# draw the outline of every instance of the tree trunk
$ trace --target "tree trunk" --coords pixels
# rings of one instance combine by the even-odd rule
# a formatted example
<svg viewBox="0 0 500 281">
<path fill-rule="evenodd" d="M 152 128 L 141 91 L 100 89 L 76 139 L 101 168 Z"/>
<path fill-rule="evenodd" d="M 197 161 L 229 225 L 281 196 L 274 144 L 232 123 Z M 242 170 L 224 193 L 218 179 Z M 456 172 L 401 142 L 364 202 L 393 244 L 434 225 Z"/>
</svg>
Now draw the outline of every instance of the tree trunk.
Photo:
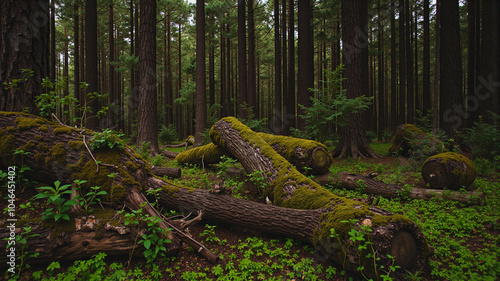
<svg viewBox="0 0 500 281">
<path fill-rule="evenodd" d="M 352 98 L 360 97 L 368 92 L 367 78 L 368 70 L 368 59 L 367 55 L 368 43 L 368 38 L 365 25 L 367 4 L 366 0 L 360 1 L 348 1 L 344 0 L 342 3 L 342 36 L 344 44 L 343 48 L 345 65 L 345 74 L 346 80 L 344 80 L 347 97 Z M 378 158 L 369 144 L 365 134 L 365 113 L 359 112 L 350 114 L 348 124 L 340 128 L 341 141 L 332 153 L 332 156 L 342 158 L 350 156 L 354 158 L 361 157 L 371 157 Z"/>
<path fill-rule="evenodd" d="M 139 146 L 145 143 L 149 143 L 151 154 L 154 155 L 160 152 L 158 144 L 157 112 L 156 61 L 156 1 L 152 0 L 140 0 L 140 12 L 141 16 L 139 50 L 139 90 L 138 125 L 137 145 Z"/>
<path fill-rule="evenodd" d="M 430 9 L 429 4 L 430 6 L 429 0 L 424 0 L 423 5 L 423 79 L 422 77 L 423 85 L 422 83 L 423 89 L 423 114 L 428 113 L 424 111 L 431 109 L 431 87 L 430 72 L 431 74 L 430 65 L 430 30 L 429 21 Z"/>
<path fill-rule="evenodd" d="M 295 75 L 295 34 L 294 13 L 295 9 L 293 0 L 289 0 L 288 9 L 288 75 L 287 73 L 288 81 L 288 91 L 286 94 L 285 103 L 285 107 L 286 111 L 284 113 L 286 117 L 286 123 L 284 124 L 285 128 L 284 133 L 289 133 L 291 128 L 296 128 L 296 110 Z"/>
<path fill-rule="evenodd" d="M 247 83 L 248 79 L 247 75 L 246 40 L 246 15 L 245 11 L 246 9 L 245 0 L 238 0 L 237 10 L 238 18 L 237 16 L 238 36 L 238 77 L 239 75 L 238 84 L 238 118 L 246 119 L 247 113 L 243 106 L 247 103 Z"/>
<path fill-rule="evenodd" d="M 279 0 L 274 0 L 274 39 L 275 63 L 274 67 L 275 71 L 274 104 L 274 114 L 270 120 L 272 120 L 270 124 L 271 132 L 275 134 L 282 134 L 282 79 L 281 54 L 282 50 L 280 31 L 280 15 Z"/>
<path fill-rule="evenodd" d="M 440 117 L 440 128 L 444 130 L 448 137 L 455 138 L 455 131 L 463 127 L 465 120 L 462 92 L 462 72 L 460 38 L 459 15 L 459 9 L 458 0 L 442 0 L 440 6 L 441 11 L 446 11 L 440 14 L 441 31 L 440 32 L 441 38 L 440 61 L 440 105 L 439 109 Z"/>
<path fill-rule="evenodd" d="M 310 106 L 310 101 L 311 93 L 309 89 L 314 88 L 314 43 L 312 22 L 313 12 L 310 0 L 302 0 L 298 2 L 298 57 L 297 61 L 298 67 L 298 73 L 300 73 L 297 78 L 297 103 L 306 107 Z M 300 107 L 297 107 L 297 128 L 302 131 L 305 130 L 305 120 L 300 116 L 305 114 L 304 110 Z"/>
<path fill-rule="evenodd" d="M 160 167 L 154 167 L 154 165 L 151 169 L 152 173 L 160 177 L 167 176 L 173 178 L 181 178 L 182 173 L 180 168 Z"/>
<path fill-rule="evenodd" d="M 390 128 L 392 132 L 397 127 L 399 123 L 398 112 L 397 95 L 397 91 L 398 79 L 397 74 L 396 37 L 396 29 L 395 10 L 395 6 L 394 1 L 391 1 L 391 18 L 390 22 L 391 38 L 391 89 L 390 112 L 390 121 L 391 119 Z"/>
<path fill-rule="evenodd" d="M 333 161 L 326 146 L 320 143 L 315 141 L 283 136 L 279 136 L 263 133 L 255 133 L 260 137 L 268 144 L 279 154 L 295 166 L 298 170 L 303 171 L 309 168 L 312 174 L 326 174 Z M 196 164 L 201 165 L 219 163 L 222 155 L 232 156 L 228 151 L 217 145 L 212 143 L 207 145 L 191 149 L 181 153 L 174 159 L 180 163 Z"/>
<path fill-rule="evenodd" d="M 248 0 L 248 88 L 247 97 L 248 107 L 253 110 L 254 116 L 258 118 L 258 104 L 256 101 L 257 97 L 256 64 L 256 42 L 255 27 L 254 4 L 254 0 Z"/>
<path fill-rule="evenodd" d="M 99 78 L 98 65 L 98 50 L 97 46 L 98 42 L 97 37 L 97 0 L 92 0 L 88 1 L 85 1 L 85 75 L 85 82 L 89 85 L 87 86 L 84 99 L 86 100 L 86 106 L 90 108 L 91 112 L 86 117 L 86 128 L 94 129 L 98 127 L 99 123 L 96 115 L 99 109 L 98 101 L 96 98 L 92 99 L 86 94 L 89 93 L 99 92 L 99 87 L 98 82 Z"/>
<path fill-rule="evenodd" d="M 203 139 L 202 135 L 205 131 L 207 126 L 207 116 L 206 93 L 206 77 L 205 32 L 205 0 L 197 0 L 196 3 L 196 105 L 195 118 L 196 122 L 195 133 L 195 145 L 199 144 Z"/>
<path fill-rule="evenodd" d="M 29 112 L 35 114 L 39 112 L 35 104 L 35 97 L 43 93 L 42 80 L 49 75 L 49 0 L 39 1 L 24 1 L 8 0 L 0 2 L 0 106 L 0 110 L 9 111 L 24 111 L 27 107 Z M 33 76 L 24 81 L 25 75 L 21 70 L 28 69 L 33 71 Z M 20 79 L 17 86 L 6 89 L 4 83 L 11 83 L 15 79 Z"/>
<path fill-rule="evenodd" d="M 425 182 L 434 188 L 441 189 L 445 188 L 454 190 L 458 190 L 463 187 L 469 190 L 476 177 L 476 169 L 473 163 L 466 157 L 460 154 L 451 152 L 447 152 L 432 156 L 425 161 L 422 167 L 422 176 Z"/>
<path fill-rule="evenodd" d="M 80 82 L 80 58 L 79 54 L 80 50 L 80 37 L 79 30 L 80 26 L 79 19 L 80 18 L 79 13 L 79 6 L 78 1 L 75 1 L 73 5 L 73 16 L 74 20 L 73 31 L 74 36 L 73 39 L 74 44 L 73 55 L 74 64 L 73 87 L 74 95 L 73 93 L 74 98 L 81 102 L 80 97 L 81 99 Z M 74 114 L 75 118 L 79 116 L 80 112 L 76 111 Z"/>
<path fill-rule="evenodd" d="M 399 0 L 399 8 L 398 6 L 399 14 L 398 40 L 399 44 L 399 105 L 398 114 L 400 123 L 406 123 L 406 58 L 405 54 L 406 50 L 405 45 L 405 17 L 404 0 Z"/>
</svg>

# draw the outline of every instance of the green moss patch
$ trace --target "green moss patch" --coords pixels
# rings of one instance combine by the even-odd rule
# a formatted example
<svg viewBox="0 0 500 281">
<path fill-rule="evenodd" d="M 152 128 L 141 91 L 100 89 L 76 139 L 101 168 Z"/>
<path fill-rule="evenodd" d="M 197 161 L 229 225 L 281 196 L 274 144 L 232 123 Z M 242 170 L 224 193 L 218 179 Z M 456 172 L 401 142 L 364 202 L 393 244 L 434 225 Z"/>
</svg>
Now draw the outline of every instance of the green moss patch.
<svg viewBox="0 0 500 281">
<path fill-rule="evenodd" d="M 58 127 L 53 130 L 53 132 L 55 135 L 64 134 L 70 134 L 74 132 L 76 130 L 73 128 L 68 127 L 64 127 L 60 126 L 62 127 Z"/>
<path fill-rule="evenodd" d="M 38 127 L 47 123 L 47 121 L 43 119 L 35 117 L 34 118 L 22 116 L 20 116 L 16 118 L 16 120 L 17 128 L 22 131 L 23 130 L 28 130 L 34 127 Z"/>
</svg>

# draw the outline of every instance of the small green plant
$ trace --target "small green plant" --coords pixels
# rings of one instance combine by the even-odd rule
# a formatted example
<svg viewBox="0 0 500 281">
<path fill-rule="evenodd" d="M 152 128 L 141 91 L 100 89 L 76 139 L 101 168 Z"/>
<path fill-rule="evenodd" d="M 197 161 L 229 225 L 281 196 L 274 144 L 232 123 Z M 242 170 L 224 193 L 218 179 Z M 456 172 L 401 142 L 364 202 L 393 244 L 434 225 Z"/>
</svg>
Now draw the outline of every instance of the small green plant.
<svg viewBox="0 0 500 281">
<path fill-rule="evenodd" d="M 136 244 L 142 244 L 146 250 L 143 253 L 148 263 L 152 263 L 157 257 L 165 257 L 166 247 L 164 245 L 172 242 L 166 237 L 166 232 L 172 229 L 163 229 L 160 225 L 162 219 L 158 217 L 154 217 L 144 213 L 142 208 L 123 215 L 125 218 L 124 225 L 135 225 L 137 228 Z M 146 226 L 147 232 L 141 235 L 139 229 Z M 124 210 L 118 213 L 123 214 Z M 132 257 L 132 253 L 130 253 L 130 257 Z"/>
<path fill-rule="evenodd" d="M 161 166 L 166 162 L 162 155 L 160 154 L 157 155 L 151 158 L 151 164 L 154 166 Z"/>
<path fill-rule="evenodd" d="M 161 143 L 164 144 L 170 144 L 179 139 L 179 136 L 176 129 L 175 125 L 171 124 L 169 124 L 167 128 L 164 124 L 162 127 L 161 127 L 158 138 Z"/>
<path fill-rule="evenodd" d="M 376 132 L 369 130 L 365 132 L 366 135 L 366 139 L 367 137 L 369 143 L 371 143 L 375 138 L 376 140 L 377 136 Z"/>
<path fill-rule="evenodd" d="M 343 255 L 342 266 L 345 271 L 345 265 L 347 258 L 347 251 L 350 247 L 354 247 L 358 257 L 358 261 L 359 265 L 357 269 L 366 280 L 372 280 L 364 274 L 365 269 L 365 265 L 361 265 L 364 258 L 371 260 L 375 275 L 382 278 L 385 281 L 394 280 L 390 276 L 391 272 L 394 272 L 399 266 L 394 265 L 394 257 L 387 255 L 391 261 L 391 265 L 387 269 L 383 265 L 379 265 L 380 257 L 378 257 L 374 248 L 373 247 L 373 243 L 369 234 L 372 232 L 370 224 L 366 223 L 357 224 L 358 220 L 356 219 L 351 219 L 347 220 L 342 220 L 341 223 L 347 223 L 351 225 L 351 228 L 348 232 L 349 237 L 347 245 L 341 247 Z M 330 236 L 338 241 L 342 246 L 343 244 L 339 233 L 337 233 L 333 227 L 330 230 Z"/>
<path fill-rule="evenodd" d="M 205 241 L 210 242 L 220 242 L 220 239 L 216 236 L 215 231 L 216 226 L 214 225 L 211 226 L 211 225 L 206 224 L 203 232 L 199 234 L 201 238 L 202 237 L 205 237 Z"/>
<path fill-rule="evenodd" d="M 119 134 L 108 128 L 104 130 L 105 131 L 95 133 L 93 137 L 91 138 L 90 143 L 91 147 L 95 150 L 97 149 L 108 148 L 112 149 L 116 146 L 117 147 L 122 148 L 124 145 L 120 138 L 124 136 L 123 134 Z"/>
<path fill-rule="evenodd" d="M 25 262 L 29 258 L 36 258 L 40 253 L 38 252 L 31 254 L 27 251 L 27 242 L 29 238 L 35 237 L 41 234 L 31 234 L 32 230 L 31 226 L 28 227 L 24 226 L 20 234 L 16 235 L 14 240 L 11 240 L 10 237 L 4 238 L 3 240 L 7 241 L 6 246 L 6 250 L 16 245 L 21 246 L 16 248 L 16 258 L 19 262 L 16 267 L 17 267 L 17 275 L 12 276 L 13 279 L 19 279 L 23 270 L 31 266 Z"/>
<path fill-rule="evenodd" d="M 48 186 L 39 187 L 39 193 L 33 198 L 40 200 L 45 198 L 47 207 L 54 206 L 51 208 L 47 209 L 42 212 L 43 217 L 41 218 L 44 220 L 52 218 L 56 221 L 60 219 L 69 220 L 70 218 L 68 213 L 74 205 L 79 205 L 74 199 L 65 198 L 66 193 L 67 195 L 75 193 L 71 189 L 71 184 L 61 185 L 60 181 L 54 181 L 54 187 Z"/>
<path fill-rule="evenodd" d="M 151 154 L 150 147 L 150 142 L 144 142 L 138 147 L 136 151 L 137 151 L 140 156 L 147 160 L 148 160 Z"/>
<path fill-rule="evenodd" d="M 80 205 L 83 209 L 83 213 L 87 214 L 94 211 L 90 207 L 95 204 L 101 202 L 101 198 L 98 197 L 100 196 L 109 194 L 107 192 L 102 190 L 100 191 L 101 186 L 94 186 L 89 188 L 92 189 L 83 196 L 77 196 L 75 199 L 80 202 Z M 81 184 L 87 182 L 84 180 L 82 181 L 78 180 L 73 181 L 75 182 L 79 188 Z M 81 191 L 80 187 L 79 189 Z"/>
<path fill-rule="evenodd" d="M 264 197 L 266 192 L 266 190 L 269 185 L 266 181 L 264 174 L 266 172 L 256 170 L 252 173 L 248 175 L 249 179 L 257 189 L 258 193 L 259 193 L 260 197 Z"/>
</svg>

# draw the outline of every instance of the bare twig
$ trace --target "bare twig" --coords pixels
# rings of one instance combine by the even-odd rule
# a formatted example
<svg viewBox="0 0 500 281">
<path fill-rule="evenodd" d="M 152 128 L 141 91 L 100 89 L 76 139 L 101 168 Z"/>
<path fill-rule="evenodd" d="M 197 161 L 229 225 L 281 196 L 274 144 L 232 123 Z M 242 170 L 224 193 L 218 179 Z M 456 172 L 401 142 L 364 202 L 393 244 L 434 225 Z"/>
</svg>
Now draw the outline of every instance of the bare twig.
<svg viewBox="0 0 500 281">
<path fill-rule="evenodd" d="M 97 168 L 97 174 L 99 171 L 99 165 L 106 166 L 114 168 L 118 168 L 117 166 L 112 164 L 108 164 L 100 163 L 100 161 L 96 160 L 96 159 L 88 146 L 86 142 L 85 136 L 83 133 L 83 142 L 87 150 L 92 158 L 96 164 Z"/>
</svg>

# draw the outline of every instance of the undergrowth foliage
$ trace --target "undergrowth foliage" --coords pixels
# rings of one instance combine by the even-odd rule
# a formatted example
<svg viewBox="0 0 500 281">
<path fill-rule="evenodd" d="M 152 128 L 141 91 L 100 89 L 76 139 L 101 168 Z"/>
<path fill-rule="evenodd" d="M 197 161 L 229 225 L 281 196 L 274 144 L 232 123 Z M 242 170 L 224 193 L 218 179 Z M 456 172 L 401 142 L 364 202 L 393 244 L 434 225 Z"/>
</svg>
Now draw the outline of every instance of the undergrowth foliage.
<svg viewBox="0 0 500 281">
<path fill-rule="evenodd" d="M 324 70 L 326 78 L 323 82 L 324 88 L 318 89 L 311 89 L 314 93 L 311 97 L 311 104 L 309 107 L 298 105 L 303 109 L 305 114 L 300 116 L 306 121 L 305 132 L 294 130 L 294 134 L 299 137 L 301 136 L 323 142 L 329 138 L 334 134 L 333 130 L 335 126 L 345 126 L 348 120 L 347 118 L 350 113 L 355 113 L 367 110 L 373 98 L 363 96 L 355 98 L 347 98 L 346 93 L 346 89 L 342 89 L 342 82 L 346 79 L 341 76 L 344 70 L 344 65 L 339 65 L 334 71 Z"/>
</svg>

